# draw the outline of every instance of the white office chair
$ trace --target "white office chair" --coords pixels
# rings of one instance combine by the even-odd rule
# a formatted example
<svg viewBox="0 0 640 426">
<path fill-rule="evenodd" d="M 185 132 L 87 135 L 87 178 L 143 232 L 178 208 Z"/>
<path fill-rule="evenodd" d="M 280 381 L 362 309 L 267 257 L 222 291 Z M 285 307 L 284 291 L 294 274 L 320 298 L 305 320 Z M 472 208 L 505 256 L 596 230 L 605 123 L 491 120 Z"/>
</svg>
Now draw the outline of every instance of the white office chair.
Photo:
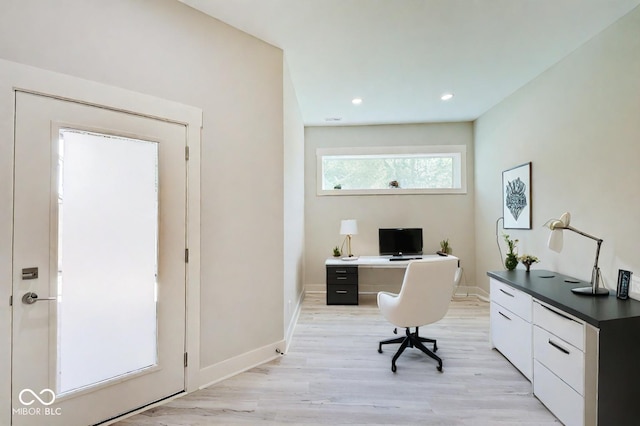
<svg viewBox="0 0 640 426">
<path fill-rule="evenodd" d="M 451 298 L 458 262 L 456 257 L 450 256 L 445 259 L 441 258 L 431 258 L 411 261 L 407 267 L 401 289 L 398 295 L 386 292 L 379 292 L 377 298 L 378 306 L 383 316 L 395 326 L 407 328 L 405 337 L 395 338 L 379 342 L 378 352 L 382 354 L 382 345 L 397 343 L 401 344 L 392 360 L 391 370 L 396 373 L 396 360 L 407 347 L 416 347 L 438 362 L 437 370 L 442 372 L 442 360 L 434 354 L 438 350 L 436 340 L 419 336 L 419 327 L 433 323 L 443 318 L 448 309 Z M 423 343 L 433 343 L 433 351 L 429 350 Z M 415 326 L 415 333 L 409 330 Z"/>
</svg>

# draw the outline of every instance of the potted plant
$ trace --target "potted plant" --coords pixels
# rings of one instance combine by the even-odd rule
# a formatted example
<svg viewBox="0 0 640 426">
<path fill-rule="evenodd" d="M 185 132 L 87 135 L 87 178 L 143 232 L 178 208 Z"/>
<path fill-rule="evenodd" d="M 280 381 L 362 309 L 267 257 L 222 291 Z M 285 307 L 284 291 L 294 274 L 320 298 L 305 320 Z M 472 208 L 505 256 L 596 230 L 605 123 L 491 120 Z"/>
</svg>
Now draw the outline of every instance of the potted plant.
<svg viewBox="0 0 640 426">
<path fill-rule="evenodd" d="M 534 263 L 538 263 L 539 259 L 535 256 L 527 254 L 521 255 L 523 256 L 518 257 L 518 259 L 525 267 L 527 272 L 531 271 L 530 270 L 530 266 Z"/>
<path fill-rule="evenodd" d="M 444 254 L 450 254 L 452 253 L 452 249 L 449 243 L 448 239 L 447 239 L 440 241 L 440 245 L 441 249 L 440 252 Z"/>
<path fill-rule="evenodd" d="M 517 248 L 516 248 L 518 241 L 517 239 L 513 240 L 510 239 L 509 235 L 503 233 L 503 237 L 508 247 L 508 251 L 505 260 L 504 265 L 506 269 L 510 271 L 515 269 L 519 262 L 517 254 Z"/>
<path fill-rule="evenodd" d="M 338 246 L 335 246 L 333 249 L 333 256 L 335 257 L 339 257 L 341 256 L 341 252 Z"/>
</svg>

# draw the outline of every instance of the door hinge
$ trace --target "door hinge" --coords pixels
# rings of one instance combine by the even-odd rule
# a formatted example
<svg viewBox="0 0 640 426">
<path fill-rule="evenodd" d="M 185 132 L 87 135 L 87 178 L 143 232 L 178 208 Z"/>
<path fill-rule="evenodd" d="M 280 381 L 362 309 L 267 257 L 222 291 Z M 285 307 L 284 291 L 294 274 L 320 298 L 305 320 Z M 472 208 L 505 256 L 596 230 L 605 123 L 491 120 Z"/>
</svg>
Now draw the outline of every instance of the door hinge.
<svg viewBox="0 0 640 426">
<path fill-rule="evenodd" d="M 189 249 L 187 249 L 189 248 L 185 249 L 185 263 L 188 263 L 189 261 Z"/>
<path fill-rule="evenodd" d="M 187 367 L 188 365 L 188 354 L 186 351 L 184 354 L 184 367 Z"/>
<path fill-rule="evenodd" d="M 185 149 L 185 160 L 189 161 L 189 146 L 186 146 Z"/>
</svg>

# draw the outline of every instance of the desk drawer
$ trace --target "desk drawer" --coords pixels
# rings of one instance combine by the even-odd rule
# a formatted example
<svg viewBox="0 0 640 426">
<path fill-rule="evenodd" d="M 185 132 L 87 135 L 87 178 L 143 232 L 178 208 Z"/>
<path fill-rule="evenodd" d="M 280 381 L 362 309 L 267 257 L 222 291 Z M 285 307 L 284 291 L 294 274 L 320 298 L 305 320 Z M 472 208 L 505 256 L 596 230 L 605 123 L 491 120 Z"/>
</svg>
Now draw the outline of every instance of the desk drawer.
<svg viewBox="0 0 640 426">
<path fill-rule="evenodd" d="M 532 297 L 525 293 L 495 279 L 491 278 L 490 281 L 490 297 L 491 301 L 494 301 L 526 321 L 531 323 L 532 315 Z"/>
<path fill-rule="evenodd" d="M 559 420 L 567 426 L 583 426 L 585 417 L 584 413 L 585 405 L 584 398 L 544 366 L 537 361 L 534 361 L 534 380 L 533 382 L 534 394 Z"/>
<path fill-rule="evenodd" d="M 327 305 L 358 305 L 358 285 L 340 284 L 327 284 L 326 297 L 327 295 Z"/>
<path fill-rule="evenodd" d="M 584 352 L 585 328 L 583 323 L 571 318 L 565 313 L 556 309 L 535 302 L 533 309 L 534 324 L 546 330 L 564 340 Z"/>
<path fill-rule="evenodd" d="M 327 284 L 358 284 L 358 267 L 327 267 L 326 274 L 327 272 Z"/>
<path fill-rule="evenodd" d="M 492 301 L 490 307 L 490 320 L 491 338 L 493 346 L 498 350 L 528 379 L 532 380 L 532 325 L 495 302 Z"/>
<path fill-rule="evenodd" d="M 534 359 L 543 365 L 559 378 L 570 386 L 581 395 L 584 395 L 584 387 L 585 357 L 583 352 L 560 338 L 537 326 L 534 326 Z"/>
</svg>

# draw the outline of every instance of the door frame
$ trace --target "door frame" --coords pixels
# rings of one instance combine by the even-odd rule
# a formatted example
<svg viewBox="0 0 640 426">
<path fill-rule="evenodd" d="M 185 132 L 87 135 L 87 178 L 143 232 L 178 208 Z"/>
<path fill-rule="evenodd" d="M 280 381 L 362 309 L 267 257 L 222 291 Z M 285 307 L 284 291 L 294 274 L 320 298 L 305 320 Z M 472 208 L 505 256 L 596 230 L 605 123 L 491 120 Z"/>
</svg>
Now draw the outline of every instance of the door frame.
<svg viewBox="0 0 640 426">
<path fill-rule="evenodd" d="M 202 109 L 116 87 L 111 86 L 0 59 L 0 201 L 0 281 L 0 346 L 11 350 L 0 352 L 0 424 L 10 424 L 13 404 L 11 400 L 12 312 L 11 300 L 12 296 L 13 231 L 14 139 L 15 91 L 21 91 L 107 108 L 185 125 L 189 150 L 189 159 L 187 163 L 187 201 L 186 238 L 189 255 L 186 271 L 186 293 L 185 344 L 189 362 L 185 368 L 185 391 L 190 392 L 199 388 L 200 320 L 200 177 Z"/>
</svg>

